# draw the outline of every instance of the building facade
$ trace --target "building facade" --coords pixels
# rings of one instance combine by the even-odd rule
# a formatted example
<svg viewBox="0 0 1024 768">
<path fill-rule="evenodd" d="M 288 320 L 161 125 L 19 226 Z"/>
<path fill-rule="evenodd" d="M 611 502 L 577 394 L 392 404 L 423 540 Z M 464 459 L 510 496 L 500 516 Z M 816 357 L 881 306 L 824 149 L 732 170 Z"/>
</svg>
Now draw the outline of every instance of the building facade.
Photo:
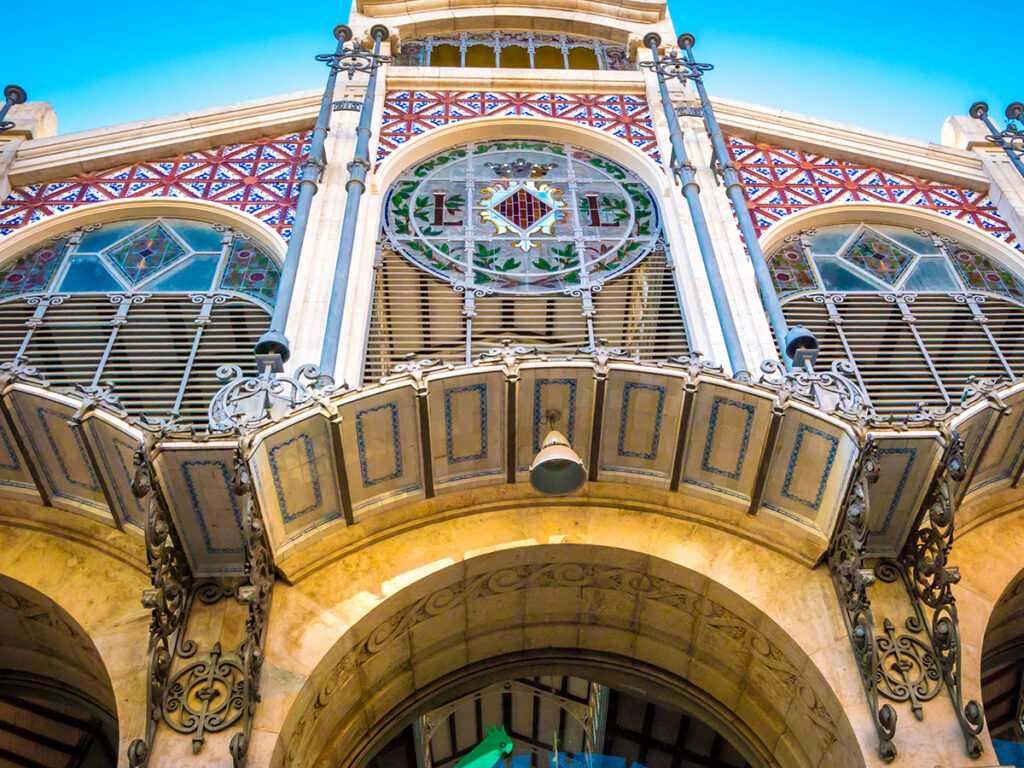
<svg viewBox="0 0 1024 768">
<path fill-rule="evenodd" d="M 1024 256 L 1024 170 L 1018 109 L 1004 138 L 981 107 L 947 120 L 939 146 L 716 98 L 700 44 L 676 31 L 661 0 L 517 0 L 511 3 L 357 0 L 326 61 L 327 88 L 62 136 L 50 105 L 11 97 L 0 146 L 0 765 L 430 768 L 513 766 L 788 768 L 1024 765 Z"/>
</svg>

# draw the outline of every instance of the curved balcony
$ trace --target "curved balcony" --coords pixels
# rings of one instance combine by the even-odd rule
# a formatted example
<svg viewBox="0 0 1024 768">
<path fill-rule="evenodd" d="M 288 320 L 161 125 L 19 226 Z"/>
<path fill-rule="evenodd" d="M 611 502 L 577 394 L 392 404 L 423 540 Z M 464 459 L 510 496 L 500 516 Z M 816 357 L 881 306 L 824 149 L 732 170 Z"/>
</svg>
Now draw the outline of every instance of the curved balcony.
<svg viewBox="0 0 1024 768">
<path fill-rule="evenodd" d="M 877 443 L 881 476 L 870 488 L 867 553 L 898 554 L 912 529 L 952 434 L 963 438 L 966 472 L 956 491 L 964 499 L 981 490 L 1017 485 L 1024 465 L 1024 384 L 971 386 L 962 405 L 897 421 L 873 421 L 842 374 L 783 375 L 769 365 L 759 383 L 730 380 L 702 360 L 683 358 L 653 366 L 602 354 L 587 358 L 548 359 L 505 346 L 467 366 L 415 364 L 378 384 L 347 392 L 313 370 L 300 369 L 295 377 L 246 377 L 236 368 L 210 407 L 212 432 L 176 431 L 128 419 L 110 392 L 101 388 L 74 391 L 53 387 L 23 363 L 2 366 L 0 493 L 86 515 L 141 533 L 148 510 L 132 491 L 136 462 L 150 463 L 196 577 L 241 574 L 244 567 L 243 500 L 235 494 L 237 471 L 248 468 L 279 570 L 293 576 L 332 556 L 339 541 L 353 541 L 431 515 L 480 510 L 495 502 L 526 507 L 551 504 L 615 505 L 704 520 L 813 564 L 823 554 L 841 517 L 865 442 Z M 543 415 L 550 407 L 562 411 L 559 426 L 588 467 L 590 484 L 576 495 L 555 501 L 528 486 L 528 470 L 546 431 Z"/>
</svg>

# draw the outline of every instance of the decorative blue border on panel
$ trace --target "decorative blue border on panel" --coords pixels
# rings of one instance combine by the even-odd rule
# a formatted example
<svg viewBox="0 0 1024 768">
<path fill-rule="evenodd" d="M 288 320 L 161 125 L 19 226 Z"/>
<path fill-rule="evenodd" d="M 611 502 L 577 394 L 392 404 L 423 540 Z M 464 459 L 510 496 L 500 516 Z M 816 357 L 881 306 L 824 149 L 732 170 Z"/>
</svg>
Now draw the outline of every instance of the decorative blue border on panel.
<svg viewBox="0 0 1024 768">
<path fill-rule="evenodd" d="M 569 386 L 569 404 L 561 409 L 563 414 L 567 414 L 567 428 L 564 434 L 571 445 L 574 441 L 575 419 L 576 412 L 577 390 L 578 381 L 574 378 L 546 379 L 536 378 L 534 384 L 533 423 L 533 451 L 535 455 L 541 448 L 541 425 L 544 419 L 544 414 L 540 412 L 544 386 Z"/>
<path fill-rule="evenodd" d="M 21 472 L 21 466 L 20 461 L 16 451 L 12 444 L 8 435 L 8 431 L 5 425 L 0 425 L 0 440 L 2 440 L 4 447 L 10 457 L 11 463 L 0 462 L 0 469 L 7 470 L 13 472 Z"/>
<path fill-rule="evenodd" d="M 238 527 L 239 538 L 241 538 L 243 525 L 241 513 L 233 487 L 231 475 L 225 462 L 208 460 L 191 460 L 180 463 L 181 468 L 195 516 L 198 523 L 206 551 L 211 554 L 239 554 L 244 552 L 244 545 L 236 548 L 214 547 L 201 510 L 197 492 L 190 471 L 191 467 L 214 466 L 220 469 L 227 493 L 231 501 L 233 513 Z"/>
<path fill-rule="evenodd" d="M 704 447 L 701 466 L 701 470 L 723 476 L 733 480 L 738 480 L 741 474 L 746 453 L 748 448 L 755 409 L 754 405 L 732 400 L 719 396 L 715 396 L 712 402 L 709 427 Z M 734 407 L 746 413 L 746 418 L 743 433 L 737 455 L 736 465 L 734 470 L 712 466 L 710 462 L 720 406 Z"/>
<path fill-rule="evenodd" d="M 92 492 L 100 492 L 99 484 L 81 437 L 76 429 L 69 427 L 82 461 L 88 471 L 92 484 L 76 480 L 71 477 L 57 443 L 46 420 L 46 416 L 54 416 L 66 424 L 68 416 L 37 405 L 36 411 L 43 431 L 50 445 L 54 457 L 57 461 L 59 466 L 67 481 L 74 485 Z M 45 461 L 40 463 L 45 465 Z"/>
<path fill-rule="evenodd" d="M 291 522 L 297 518 L 321 508 L 323 504 L 323 497 L 311 438 L 304 432 L 290 439 L 271 448 L 268 452 L 268 459 L 271 469 L 271 473 L 278 502 L 284 522 Z M 296 512 L 288 513 L 287 500 L 281 481 L 276 453 L 297 441 L 301 441 L 310 469 L 310 479 L 314 497 L 313 502 L 306 507 Z"/>
<path fill-rule="evenodd" d="M 885 535 L 889 530 L 895 512 L 901 498 L 912 468 L 916 460 L 918 449 L 914 448 L 885 448 L 878 451 L 879 466 L 885 466 L 882 460 L 883 455 L 906 455 L 906 461 L 892 499 L 887 511 L 882 528 L 869 531 L 870 535 Z"/>
<path fill-rule="evenodd" d="M 659 444 L 664 405 L 666 396 L 666 387 L 630 381 L 625 383 L 617 442 L 617 457 L 638 458 L 652 461 L 656 459 Z M 625 449 L 626 430 L 632 393 L 638 390 L 646 390 L 658 392 L 658 397 L 650 449 L 646 452 L 629 451 Z"/>
<path fill-rule="evenodd" d="M 385 506 L 389 501 L 422 489 L 422 484 L 418 482 L 413 484 L 386 492 L 386 496 L 380 496 L 371 498 L 353 506 L 353 513 L 358 512 L 372 506 Z"/>
<path fill-rule="evenodd" d="M 805 424 L 799 424 L 797 433 L 781 492 L 784 498 L 803 504 L 816 512 L 819 510 L 822 499 L 839 445 L 839 438 Z M 792 481 L 796 470 L 797 463 L 803 444 L 804 435 L 809 435 L 820 437 L 829 442 L 831 446 L 814 500 L 805 499 L 796 495 L 791 492 Z"/>
<path fill-rule="evenodd" d="M 398 421 L 399 417 L 397 405 L 392 402 L 357 412 L 355 422 L 361 478 L 364 486 L 368 487 L 399 478 L 403 473 L 399 426 Z M 390 410 L 392 434 L 392 442 L 394 463 L 395 467 L 393 471 L 375 478 L 370 477 L 366 454 L 366 437 L 363 424 L 363 416 L 385 409 Z"/>
<path fill-rule="evenodd" d="M 444 390 L 444 420 L 446 440 L 446 457 L 449 464 L 473 460 L 485 459 L 487 455 L 488 422 L 487 417 L 487 386 L 483 383 L 473 384 Z M 480 445 L 479 449 L 476 453 L 459 456 L 454 456 L 454 444 L 452 410 L 451 398 L 456 393 L 476 391 L 479 396 L 479 411 Z"/>
</svg>

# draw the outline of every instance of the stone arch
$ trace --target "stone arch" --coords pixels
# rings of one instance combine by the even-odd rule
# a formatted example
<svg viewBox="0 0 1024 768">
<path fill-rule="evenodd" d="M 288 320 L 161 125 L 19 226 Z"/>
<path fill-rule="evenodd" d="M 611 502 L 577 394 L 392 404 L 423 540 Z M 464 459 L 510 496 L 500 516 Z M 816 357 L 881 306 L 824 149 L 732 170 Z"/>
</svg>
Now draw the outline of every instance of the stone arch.
<svg viewBox="0 0 1024 768">
<path fill-rule="evenodd" d="M 109 696 L 94 696 L 103 707 L 109 707 L 117 722 L 117 756 L 122 759 L 129 741 L 144 732 L 149 612 L 140 604 L 141 593 L 150 586 L 143 545 L 134 538 L 91 520 L 50 508 L 9 501 L 0 501 L 0 581 L 12 580 L 25 587 L 46 610 L 33 613 L 56 634 L 62 632 L 76 640 L 78 651 L 72 651 L 64 670 L 83 655 L 91 659 L 89 671 L 77 677 L 77 687 L 106 678 Z"/>
<path fill-rule="evenodd" d="M 1024 509 L 1020 506 L 1019 493 L 1014 505 L 979 516 L 962 528 L 955 539 L 951 562 L 960 568 L 962 579 L 953 589 L 958 609 L 963 660 L 962 671 L 965 701 L 972 698 L 984 703 L 982 694 L 983 656 L 986 650 L 986 636 L 1002 600 L 1010 593 L 1024 573 Z M 985 736 L 990 736 L 987 719 Z"/>
<path fill-rule="evenodd" d="M 676 695 L 739 741 L 757 764 L 768 766 L 864 766 L 859 745 L 836 694 L 800 645 L 763 611 L 711 578 L 677 563 L 615 547 L 559 543 L 503 549 L 452 564 L 412 582 L 369 611 L 335 642 L 309 677 L 287 715 L 271 764 L 293 768 L 324 764 L 358 768 L 415 712 L 480 684 L 493 681 L 519 665 L 538 670 L 586 668 L 613 681 L 632 674 L 634 685 L 647 685 L 661 696 Z"/>
<path fill-rule="evenodd" d="M 148 218 L 165 217 L 189 219 L 228 226 L 243 231 L 257 240 L 280 264 L 283 260 L 286 245 L 280 235 L 267 224 L 248 214 L 217 202 L 194 199 L 162 198 L 130 198 L 105 201 L 75 208 L 49 216 L 27 225 L 0 239 L 0 263 L 28 248 L 49 238 L 80 227 L 132 218 Z"/>
</svg>

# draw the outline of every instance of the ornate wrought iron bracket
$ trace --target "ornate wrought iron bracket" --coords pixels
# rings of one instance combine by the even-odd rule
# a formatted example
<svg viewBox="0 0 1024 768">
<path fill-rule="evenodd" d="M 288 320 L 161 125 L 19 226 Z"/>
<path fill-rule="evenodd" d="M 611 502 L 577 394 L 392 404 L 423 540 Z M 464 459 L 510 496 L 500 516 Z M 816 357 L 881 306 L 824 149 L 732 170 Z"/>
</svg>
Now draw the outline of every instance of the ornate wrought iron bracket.
<svg viewBox="0 0 1024 768">
<path fill-rule="evenodd" d="M 321 373 L 315 365 L 308 364 L 298 368 L 292 377 L 281 375 L 268 365 L 264 367 L 261 374 L 254 377 L 245 375 L 240 366 L 224 365 L 217 369 L 217 376 L 224 384 L 212 398 L 208 409 L 209 427 L 211 431 L 239 431 L 259 425 L 285 415 L 295 408 L 323 399 L 337 389 L 332 378 Z"/>
<path fill-rule="evenodd" d="M 245 581 L 237 590 L 237 599 L 249 607 L 244 638 L 237 651 L 241 661 L 241 686 L 239 691 L 242 727 L 231 739 L 230 750 L 234 768 L 244 768 L 250 743 L 253 719 L 260 698 L 259 689 L 260 676 L 264 660 L 267 629 L 275 576 L 272 551 L 262 516 L 252 493 L 252 483 L 242 450 L 236 454 L 234 486 L 235 494 L 246 497 L 245 538 Z"/>
<path fill-rule="evenodd" d="M 893 739 L 898 715 L 890 704 L 879 705 L 879 670 L 873 617 L 866 589 L 874 580 L 874 574 L 864 567 L 863 552 L 867 531 L 868 507 L 868 486 L 876 481 L 879 475 L 878 444 L 869 439 L 862 449 L 854 477 L 844 502 L 842 523 L 829 548 L 828 561 L 833 583 L 838 597 L 878 739 L 878 753 L 884 761 L 889 762 L 896 758 L 897 752 Z"/>
<path fill-rule="evenodd" d="M 904 579 L 918 618 L 926 626 L 942 677 L 949 692 L 965 741 L 965 750 L 968 756 L 976 759 L 982 754 L 983 746 L 978 736 L 984 728 L 984 716 L 980 703 L 973 699 L 964 704 L 961 674 L 962 661 L 957 608 L 951 587 L 960 580 L 959 569 L 948 564 L 953 542 L 957 486 L 966 476 L 963 441 L 956 432 L 951 432 L 939 469 L 933 480 L 917 523 L 900 557 L 900 562 L 905 570 Z M 926 622 L 924 606 L 930 610 L 930 622 Z"/>
<path fill-rule="evenodd" d="M 128 761 L 130 768 L 145 768 L 148 764 L 159 720 L 165 716 L 165 698 L 169 689 L 169 678 L 178 638 L 184 633 L 191 600 L 194 578 L 175 530 L 152 466 L 144 448 L 140 447 L 135 456 L 135 473 L 132 484 L 133 493 L 138 498 L 146 500 L 145 544 L 153 588 L 145 591 L 142 600 L 144 606 L 152 610 L 150 628 L 145 737 L 131 742 L 128 748 Z"/>
</svg>

